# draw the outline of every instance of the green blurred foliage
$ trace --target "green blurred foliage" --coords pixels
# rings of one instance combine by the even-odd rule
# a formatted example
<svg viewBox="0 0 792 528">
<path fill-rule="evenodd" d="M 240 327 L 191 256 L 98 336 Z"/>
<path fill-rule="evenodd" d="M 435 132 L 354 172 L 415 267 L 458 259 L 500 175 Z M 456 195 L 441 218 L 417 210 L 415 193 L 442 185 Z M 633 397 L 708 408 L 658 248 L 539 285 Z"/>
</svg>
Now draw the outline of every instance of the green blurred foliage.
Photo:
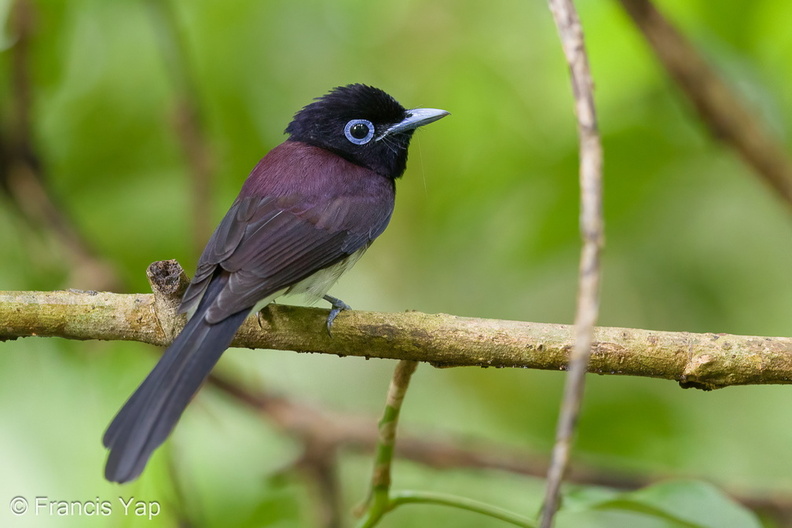
<svg viewBox="0 0 792 528">
<path fill-rule="evenodd" d="M 664 481 L 636 491 L 621 493 L 611 493 L 600 490 L 574 490 L 568 494 L 565 510 L 558 515 L 557 527 L 592 528 L 618 526 L 631 526 L 635 528 L 661 527 L 666 528 L 757 528 L 761 526 L 756 518 L 743 508 L 735 504 L 719 490 L 712 485 L 704 482 L 680 480 L 676 481 Z"/>
<path fill-rule="evenodd" d="M 406 105 L 444 107 L 454 115 L 416 135 L 391 227 L 332 292 L 357 309 L 389 311 L 412 309 L 469 316 L 567 323 L 573 318 L 578 250 L 577 138 L 567 71 L 551 18 L 543 2 L 408 1 L 370 2 L 180 0 L 171 2 L 216 170 L 210 218 L 218 222 L 255 161 L 284 138 L 282 132 L 294 112 L 335 85 L 361 81 L 382 87 Z M 788 336 L 792 319 L 792 225 L 788 210 L 735 155 L 710 137 L 615 2 L 579 2 L 593 70 L 605 154 L 606 230 L 601 325 Z M 155 349 L 138 344 L 28 339 L 0 344 L 0 524 L 18 526 L 174 526 L 184 517 L 197 526 L 315 526 L 315 490 L 305 478 L 283 470 L 299 456 L 299 447 L 277 430 L 210 389 L 202 392 L 138 482 L 121 488 L 103 482 L 101 435 L 111 417 L 156 360 Z M 174 126 L 177 97 L 149 2 L 142 0 L 38 0 L 30 60 L 34 142 L 54 194 L 90 244 L 116 267 L 128 291 L 147 291 L 144 269 L 151 261 L 176 258 L 190 271 L 198 257 L 191 245 L 191 182 Z M 725 489 L 792 495 L 792 422 L 785 387 L 738 387 L 710 393 L 684 391 L 667 381 L 611 377 L 589 377 L 575 460 L 637 475 L 687 475 L 713 481 Z M 440 370 L 420 367 L 403 411 L 403 429 L 426 435 L 454 433 L 547 455 L 551 449 L 563 377 L 562 373 L 484 369 Z M 665 0 L 660 5 L 789 147 L 792 103 L 788 80 L 792 51 L 792 4 L 786 0 L 733 1 Z M 390 362 L 234 349 L 217 368 L 250 385 L 344 412 L 379 414 L 392 366 Z M 58 246 L 24 221 L 6 197 L 0 198 L 0 290 L 36 290 L 76 287 Z M 494 472 L 434 471 L 399 460 L 394 485 L 461 494 L 532 515 L 542 497 L 541 482 Z M 64 500 L 135 498 L 162 502 L 162 513 L 152 521 L 122 516 L 117 503 L 109 517 L 11 516 L 5 504 L 16 495 Z M 472 514 L 427 506 L 407 506 L 387 517 L 382 526 L 497 526 Z M 363 498 L 370 461 L 362 456 L 341 454 L 343 498 L 348 510 Z M 5 23 L 0 56 L 0 111 L 10 115 L 13 29 Z M 633 513 L 612 513 L 568 526 L 637 526 Z M 0 1 L 0 17 L 8 18 L 10 0 Z M 717 509 L 719 498 L 700 507 Z"/>
</svg>

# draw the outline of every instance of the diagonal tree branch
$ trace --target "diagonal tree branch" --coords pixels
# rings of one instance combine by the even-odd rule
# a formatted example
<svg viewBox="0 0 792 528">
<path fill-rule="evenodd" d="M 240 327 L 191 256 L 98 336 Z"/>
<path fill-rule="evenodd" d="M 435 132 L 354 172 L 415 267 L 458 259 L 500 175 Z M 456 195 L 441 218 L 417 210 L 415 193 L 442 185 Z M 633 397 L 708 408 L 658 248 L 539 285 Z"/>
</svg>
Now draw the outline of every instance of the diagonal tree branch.
<svg viewBox="0 0 792 528">
<path fill-rule="evenodd" d="M 703 122 L 714 136 L 739 152 L 747 164 L 753 168 L 788 204 L 792 206 L 792 163 L 785 150 L 768 131 L 757 115 L 719 76 L 695 48 L 656 8 L 650 0 L 617 0 L 643 34 L 660 61 L 695 108 Z"/>
<path fill-rule="evenodd" d="M 350 356 L 416 360 L 442 367 L 462 366 L 509 367 L 561 370 L 566 368 L 574 341 L 573 326 L 472 318 L 415 312 L 391 313 L 349 311 L 339 314 L 331 337 L 321 330 L 328 310 L 271 304 L 259 317 L 249 317 L 238 333 L 233 344 L 238 347 L 289 350 Z M 792 338 L 745 336 L 707 333 L 703 334 L 600 327 L 595 330 L 589 373 L 651 377 L 677 381 L 684 387 L 715 389 L 732 385 L 792 383 Z M 170 343 L 173 333 L 184 321 L 174 312 L 184 279 L 182 270 L 174 260 L 153 263 L 150 274 L 155 294 L 117 294 L 102 292 L 66 291 L 44 292 L 0 292 L 0 341 L 30 336 L 57 337 L 72 339 L 129 340 L 164 346 Z"/>
</svg>

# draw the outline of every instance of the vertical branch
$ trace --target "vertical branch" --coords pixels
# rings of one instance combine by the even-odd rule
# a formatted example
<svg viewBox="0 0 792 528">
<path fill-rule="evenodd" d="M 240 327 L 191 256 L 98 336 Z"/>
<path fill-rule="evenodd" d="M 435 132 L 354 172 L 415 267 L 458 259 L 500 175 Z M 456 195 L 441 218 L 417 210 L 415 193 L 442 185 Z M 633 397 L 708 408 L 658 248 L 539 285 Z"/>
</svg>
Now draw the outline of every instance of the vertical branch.
<svg viewBox="0 0 792 528">
<path fill-rule="evenodd" d="M 385 410 L 379 424 L 379 437 L 375 457 L 375 463 L 368 497 L 364 504 L 365 513 L 358 526 L 363 527 L 375 526 L 383 514 L 393 507 L 389 497 L 391 482 L 391 467 L 395 446 L 396 433 L 401 406 L 412 375 L 417 367 L 417 361 L 401 360 L 397 365 L 389 388 Z"/>
<path fill-rule="evenodd" d="M 166 69 L 170 75 L 175 94 L 175 129 L 190 176 L 189 182 L 192 199 L 193 253 L 199 255 L 210 236 L 213 229 L 211 210 L 211 199 L 213 164 L 211 149 L 204 132 L 200 109 L 199 98 L 195 88 L 195 83 L 190 73 L 185 46 L 179 30 L 177 18 L 170 0 L 150 0 L 148 3 L 156 31 L 159 38 Z"/>
<path fill-rule="evenodd" d="M 87 287 L 98 290 L 111 289 L 120 289 L 120 280 L 113 266 L 107 261 L 99 257 L 60 205 L 47 185 L 44 167 L 36 151 L 33 136 L 33 93 L 30 69 L 30 48 L 35 30 L 36 18 L 35 5 L 29 0 L 17 0 L 12 7 L 11 26 L 15 41 L 10 50 L 11 58 L 10 80 L 11 84 L 10 113 L 7 136 L 2 138 L 0 162 L 0 189 L 6 192 L 25 220 L 32 226 L 42 231 L 55 242 L 69 266 L 71 275 L 68 281 L 71 287 Z"/>
<path fill-rule="evenodd" d="M 649 0 L 618 0 L 621 5 L 642 33 L 668 72 L 695 108 L 703 122 L 714 136 L 739 152 L 745 162 L 774 189 L 788 204 L 792 206 L 792 164 L 783 146 L 779 144 L 765 128 L 756 115 L 717 74 L 690 43 L 655 7 Z"/>
<path fill-rule="evenodd" d="M 598 316 L 599 294 L 599 258 L 603 240 L 602 197 L 602 151 L 598 131 L 590 71 L 585 49 L 581 23 L 571 0 L 549 0 L 550 8 L 557 26 L 565 56 L 569 66 L 577 116 L 580 147 L 580 174 L 581 202 L 580 225 L 583 243 L 579 269 L 579 280 L 575 324 L 575 342 L 570 361 L 551 463 L 548 473 L 546 494 L 541 516 L 541 528 L 551 528 L 557 508 L 561 483 L 565 475 L 573 438 L 583 394 L 585 375 L 589 360 L 594 328 Z"/>
</svg>

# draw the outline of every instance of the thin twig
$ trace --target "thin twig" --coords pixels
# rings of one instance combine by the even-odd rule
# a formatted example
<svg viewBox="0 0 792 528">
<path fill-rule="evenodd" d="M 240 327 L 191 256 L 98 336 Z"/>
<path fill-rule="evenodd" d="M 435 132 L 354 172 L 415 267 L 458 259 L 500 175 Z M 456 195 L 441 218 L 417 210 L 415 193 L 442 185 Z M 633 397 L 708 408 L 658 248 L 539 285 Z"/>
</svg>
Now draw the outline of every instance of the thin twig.
<svg viewBox="0 0 792 528">
<path fill-rule="evenodd" d="M 448 506 L 481 514 L 524 528 L 534 528 L 535 524 L 532 520 L 509 511 L 481 502 L 464 497 L 430 492 L 410 492 L 403 491 L 394 493 L 390 504 L 392 508 L 407 504 L 430 504 Z"/>
<path fill-rule="evenodd" d="M 398 362 L 390 384 L 384 413 L 379 423 L 379 433 L 369 494 L 363 506 L 363 515 L 358 526 L 365 528 L 375 526 L 382 516 L 393 507 L 390 500 L 391 472 L 391 466 L 395 449 L 396 434 L 399 416 L 404 398 L 409 385 L 410 380 L 418 365 L 416 361 L 403 360 Z"/>
<path fill-rule="evenodd" d="M 548 474 L 546 494 L 541 514 L 541 528 L 551 528 L 558 505 L 560 487 L 566 472 L 573 439 L 583 395 L 585 375 L 588 369 L 599 303 L 600 261 L 599 257 L 603 241 L 602 198 L 602 150 L 598 132 L 591 77 L 584 42 L 583 30 L 572 0 L 549 0 L 550 8 L 557 26 L 565 56 L 569 65 L 574 97 L 580 145 L 580 173 L 581 205 L 580 220 L 583 243 L 579 269 L 579 280 L 575 326 L 575 345 L 572 351 L 550 468 Z"/>
<path fill-rule="evenodd" d="M 788 204 L 792 206 L 792 163 L 784 148 L 765 127 L 755 110 L 750 109 L 740 96 L 726 84 L 695 48 L 655 7 L 649 0 L 618 0 L 640 30 L 668 72 L 695 108 L 703 122 L 713 135 L 740 153 L 746 163 L 754 169 Z"/>
</svg>

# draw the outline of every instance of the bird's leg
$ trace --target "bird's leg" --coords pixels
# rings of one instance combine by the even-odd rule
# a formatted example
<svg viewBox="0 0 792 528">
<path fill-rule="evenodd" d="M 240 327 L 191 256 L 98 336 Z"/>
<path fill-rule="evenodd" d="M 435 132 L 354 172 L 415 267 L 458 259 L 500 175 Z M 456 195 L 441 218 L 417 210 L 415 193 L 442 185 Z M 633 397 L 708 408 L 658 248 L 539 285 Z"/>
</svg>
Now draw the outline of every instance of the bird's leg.
<svg viewBox="0 0 792 528">
<path fill-rule="evenodd" d="M 323 299 L 331 304 L 332 308 L 327 318 L 326 323 L 328 334 L 332 336 L 331 329 L 334 321 L 337 316 L 341 311 L 345 310 L 349 310 L 352 308 L 341 300 L 337 298 L 333 297 L 329 295 L 324 295 Z"/>
</svg>

